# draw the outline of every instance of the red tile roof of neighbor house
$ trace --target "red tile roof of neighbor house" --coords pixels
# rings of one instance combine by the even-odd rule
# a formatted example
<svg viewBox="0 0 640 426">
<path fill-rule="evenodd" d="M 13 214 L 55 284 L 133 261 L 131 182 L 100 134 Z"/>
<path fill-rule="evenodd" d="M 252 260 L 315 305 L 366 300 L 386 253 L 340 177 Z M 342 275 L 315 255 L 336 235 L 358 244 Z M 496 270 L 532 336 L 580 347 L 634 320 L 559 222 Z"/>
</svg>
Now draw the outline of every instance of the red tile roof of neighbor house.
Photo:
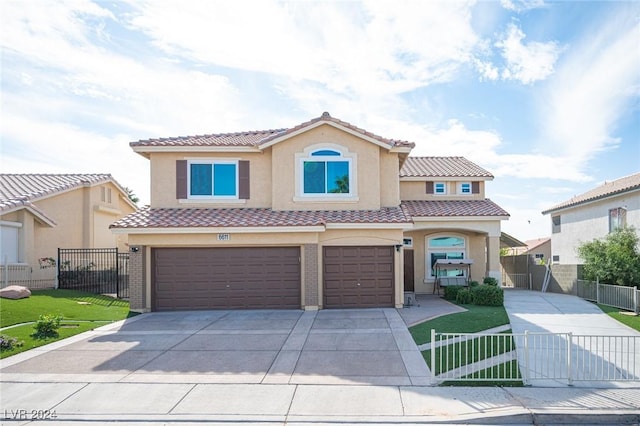
<svg viewBox="0 0 640 426">
<path fill-rule="evenodd" d="M 415 144 L 405 141 L 390 139 L 379 136 L 346 122 L 330 116 L 327 111 L 320 116 L 290 128 L 248 131 L 230 133 L 224 133 L 200 135 L 150 139 L 131 142 L 130 146 L 134 147 L 177 146 L 209 146 L 213 147 L 224 146 L 234 146 L 247 147 L 256 146 L 267 143 L 277 138 L 285 136 L 322 121 L 337 124 L 350 130 L 368 137 L 392 147 L 399 146 L 412 148 Z"/>
<path fill-rule="evenodd" d="M 31 205 L 30 201 L 61 192 L 83 186 L 96 184 L 111 181 L 117 186 L 121 188 L 110 174 L 0 174 L 0 212 L 18 207 Z"/>
<path fill-rule="evenodd" d="M 256 227 L 319 226 L 342 223 L 383 224 L 399 224 L 412 222 L 411 216 L 508 216 L 508 213 L 489 200 L 470 200 L 466 201 L 404 201 L 400 207 L 375 210 L 311 211 L 277 211 L 267 208 L 224 208 L 220 209 L 198 208 L 155 208 L 145 207 L 115 222 L 110 228 L 174 228 L 213 227 Z"/>
<path fill-rule="evenodd" d="M 481 177 L 494 178 L 491 173 L 463 157 L 414 157 L 408 156 L 400 172 L 400 177 Z"/>
<path fill-rule="evenodd" d="M 510 216 L 507 212 L 489 199 L 482 200 L 444 200 L 440 201 L 436 200 L 402 201 L 401 206 L 409 217 L 450 217 L 468 216 L 472 217 L 485 216 Z"/>
<path fill-rule="evenodd" d="M 608 182 L 607 182 L 595 188 L 552 207 L 546 210 L 542 211 L 542 214 L 546 214 L 566 208 L 575 206 L 615 195 L 631 191 L 640 189 L 640 173 L 637 173 Z"/>
</svg>

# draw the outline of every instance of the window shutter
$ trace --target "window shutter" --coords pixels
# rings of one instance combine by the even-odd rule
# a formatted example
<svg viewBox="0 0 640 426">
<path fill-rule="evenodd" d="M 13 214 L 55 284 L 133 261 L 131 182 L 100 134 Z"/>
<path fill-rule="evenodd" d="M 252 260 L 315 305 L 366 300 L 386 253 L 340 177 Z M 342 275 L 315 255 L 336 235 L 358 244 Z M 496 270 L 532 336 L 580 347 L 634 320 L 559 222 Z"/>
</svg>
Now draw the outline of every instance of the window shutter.
<svg viewBox="0 0 640 426">
<path fill-rule="evenodd" d="M 188 199 L 187 184 L 187 160 L 176 160 L 176 199 Z"/>
<path fill-rule="evenodd" d="M 480 189 L 479 186 L 480 186 L 479 182 L 472 182 L 472 194 L 478 194 L 480 193 Z"/>
<path fill-rule="evenodd" d="M 430 181 L 426 182 L 426 193 L 429 194 L 433 194 L 434 192 L 434 182 L 428 182 Z"/>
<path fill-rule="evenodd" d="M 246 160 L 238 161 L 239 190 L 238 193 L 239 199 L 250 199 L 250 169 L 249 164 L 250 162 Z"/>
</svg>

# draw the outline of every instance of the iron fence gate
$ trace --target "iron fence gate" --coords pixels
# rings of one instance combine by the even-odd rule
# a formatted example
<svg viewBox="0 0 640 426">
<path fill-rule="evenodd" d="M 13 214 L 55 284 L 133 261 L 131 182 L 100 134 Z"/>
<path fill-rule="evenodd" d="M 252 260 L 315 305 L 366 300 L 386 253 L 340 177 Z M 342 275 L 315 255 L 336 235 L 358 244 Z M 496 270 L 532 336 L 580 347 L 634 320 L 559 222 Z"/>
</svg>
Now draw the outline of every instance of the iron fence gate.
<svg viewBox="0 0 640 426">
<path fill-rule="evenodd" d="M 128 277 L 128 265 L 129 253 L 118 252 L 117 248 L 81 249 L 64 249 L 58 248 L 58 288 L 78 290 L 98 294 L 110 294 L 115 295 L 119 298 L 128 298 L 129 294 Z"/>
</svg>

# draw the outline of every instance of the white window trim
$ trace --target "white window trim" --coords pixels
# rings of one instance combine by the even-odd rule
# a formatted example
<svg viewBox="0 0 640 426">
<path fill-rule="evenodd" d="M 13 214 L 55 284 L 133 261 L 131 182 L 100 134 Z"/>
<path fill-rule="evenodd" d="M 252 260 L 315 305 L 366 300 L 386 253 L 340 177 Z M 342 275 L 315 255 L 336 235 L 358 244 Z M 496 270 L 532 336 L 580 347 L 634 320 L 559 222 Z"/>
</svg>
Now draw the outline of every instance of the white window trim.
<svg viewBox="0 0 640 426">
<path fill-rule="evenodd" d="M 403 240 L 403 246 L 406 248 L 413 248 L 413 237 L 404 237 Z"/>
<path fill-rule="evenodd" d="M 239 169 L 238 160 L 220 159 L 193 159 L 187 160 L 187 200 L 239 200 Z M 235 178 L 236 196 L 199 195 L 191 195 L 191 164 L 211 164 L 212 166 L 216 164 L 231 164 L 235 165 Z M 212 192 L 213 190 L 213 181 L 212 183 Z M 213 169 L 212 171 L 212 177 L 213 175 Z"/>
<path fill-rule="evenodd" d="M 445 182 L 434 182 L 433 194 L 436 195 L 447 195 L 447 183 Z M 443 192 L 437 192 L 437 187 L 438 185 L 442 185 L 443 187 Z"/>
<path fill-rule="evenodd" d="M 431 268 L 430 263 L 431 253 L 438 252 L 463 252 L 463 258 L 467 258 L 468 242 L 467 236 L 456 233 L 439 233 L 435 234 L 426 235 L 424 239 L 425 251 L 425 255 L 424 259 L 425 263 L 425 275 L 424 282 L 433 282 L 436 277 L 431 274 Z M 430 248 L 429 244 L 429 240 L 435 238 L 439 238 L 442 237 L 452 237 L 461 238 L 464 242 L 464 246 L 460 248 Z"/>
<path fill-rule="evenodd" d="M 468 196 L 472 195 L 472 192 L 473 190 L 471 182 L 461 182 L 459 183 L 458 184 L 458 193 L 459 195 Z M 468 185 L 469 189 L 469 191 L 465 193 L 464 191 L 463 193 L 463 185 Z"/>
<path fill-rule="evenodd" d="M 326 143 L 312 145 L 305 148 L 303 152 L 295 154 L 296 163 L 295 164 L 295 192 L 294 201 L 309 202 L 327 202 L 325 201 L 353 203 L 359 201 L 357 190 L 357 153 L 349 152 L 347 148 L 336 144 Z M 304 161 L 347 161 L 349 170 L 349 193 L 344 193 L 308 194 L 304 193 Z M 320 150 L 330 150 L 339 152 L 342 156 L 311 156 L 312 153 Z"/>
</svg>

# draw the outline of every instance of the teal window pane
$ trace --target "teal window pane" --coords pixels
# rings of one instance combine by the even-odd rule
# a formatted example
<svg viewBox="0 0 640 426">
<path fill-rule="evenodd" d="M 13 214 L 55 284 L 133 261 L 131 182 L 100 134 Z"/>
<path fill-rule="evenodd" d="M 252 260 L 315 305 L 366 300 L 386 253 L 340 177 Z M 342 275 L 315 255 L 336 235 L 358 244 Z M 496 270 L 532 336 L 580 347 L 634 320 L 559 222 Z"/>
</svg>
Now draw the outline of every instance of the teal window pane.
<svg viewBox="0 0 640 426">
<path fill-rule="evenodd" d="M 303 190 L 305 194 L 318 194 L 325 193 L 325 162 L 317 161 L 305 161 L 304 164 Z"/>
<path fill-rule="evenodd" d="M 442 183 L 436 183 L 435 186 L 435 193 L 445 193 L 445 185 Z"/>
<path fill-rule="evenodd" d="M 464 193 L 471 193 L 471 185 L 466 183 L 461 185 L 461 192 Z"/>
<path fill-rule="evenodd" d="M 454 237 L 439 237 L 437 238 L 433 238 L 429 240 L 429 247 L 465 247 L 464 238 Z"/>
<path fill-rule="evenodd" d="M 349 165 L 347 161 L 331 161 L 327 163 L 327 193 L 349 193 Z"/>
<path fill-rule="evenodd" d="M 212 195 L 212 168 L 211 164 L 191 164 L 190 169 L 190 195 Z"/>
<path fill-rule="evenodd" d="M 233 196 L 237 195 L 236 184 L 236 164 L 214 164 L 214 196 Z"/>
<path fill-rule="evenodd" d="M 338 152 L 333 150 L 317 150 L 319 151 L 315 151 L 310 155 L 315 156 L 340 156 L 342 155 Z"/>
</svg>

